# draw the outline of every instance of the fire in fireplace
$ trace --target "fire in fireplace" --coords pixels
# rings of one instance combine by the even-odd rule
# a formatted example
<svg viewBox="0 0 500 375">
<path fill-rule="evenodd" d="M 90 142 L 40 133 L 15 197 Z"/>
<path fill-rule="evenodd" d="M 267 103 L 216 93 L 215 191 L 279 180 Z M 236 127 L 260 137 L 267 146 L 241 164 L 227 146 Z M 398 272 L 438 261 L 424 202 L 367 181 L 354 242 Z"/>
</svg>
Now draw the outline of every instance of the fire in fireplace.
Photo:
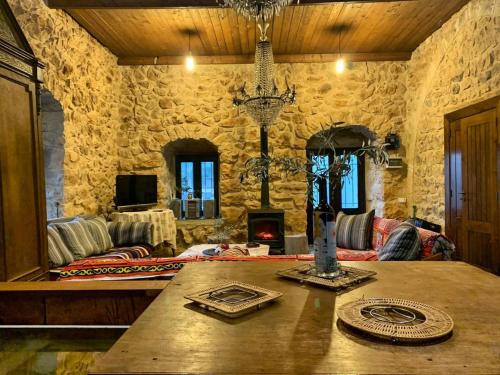
<svg viewBox="0 0 500 375">
<path fill-rule="evenodd" d="M 274 221 L 260 221 L 255 223 L 255 238 L 261 240 L 275 240 L 279 238 L 279 226 L 277 222 L 273 220 Z"/>
<path fill-rule="evenodd" d="M 248 210 L 248 241 L 269 245 L 271 254 L 279 254 L 283 253 L 284 245 L 284 211 L 277 209 L 265 209 Z"/>
</svg>

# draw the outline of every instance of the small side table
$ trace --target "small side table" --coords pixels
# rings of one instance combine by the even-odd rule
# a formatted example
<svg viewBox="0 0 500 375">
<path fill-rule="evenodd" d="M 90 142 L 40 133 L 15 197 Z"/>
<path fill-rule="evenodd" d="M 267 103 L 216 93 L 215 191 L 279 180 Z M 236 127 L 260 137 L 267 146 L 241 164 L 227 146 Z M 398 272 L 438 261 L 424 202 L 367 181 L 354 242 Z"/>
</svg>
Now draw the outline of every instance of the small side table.
<svg viewBox="0 0 500 375">
<path fill-rule="evenodd" d="M 285 255 L 304 254 L 309 254 L 309 250 L 307 234 L 303 233 L 295 234 L 285 235 Z"/>
</svg>

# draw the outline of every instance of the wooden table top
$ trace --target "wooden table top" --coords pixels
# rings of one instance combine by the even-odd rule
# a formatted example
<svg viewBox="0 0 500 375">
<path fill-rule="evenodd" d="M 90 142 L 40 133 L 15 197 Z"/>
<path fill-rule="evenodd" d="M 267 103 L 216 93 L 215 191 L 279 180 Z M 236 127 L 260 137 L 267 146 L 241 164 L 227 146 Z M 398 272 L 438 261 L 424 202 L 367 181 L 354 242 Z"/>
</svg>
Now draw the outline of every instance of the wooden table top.
<svg viewBox="0 0 500 375">
<path fill-rule="evenodd" d="M 500 278 L 461 262 L 342 262 L 349 265 L 378 272 L 376 279 L 346 293 L 338 295 L 328 290 L 301 284 L 274 276 L 276 271 L 295 266 L 297 262 L 204 262 L 185 265 L 183 269 L 132 326 L 92 368 L 90 374 L 126 374 L 130 373 L 193 374 L 316 374 L 339 373 L 417 374 L 500 373 Z M 404 346 L 366 340 L 341 330 L 337 325 L 336 307 L 363 297 L 399 297 L 432 305 L 445 311 L 455 320 L 454 334 L 447 341 L 427 346 Z M 210 286 L 218 279 L 236 280 L 255 284 L 285 294 L 277 302 L 257 312 L 235 319 L 195 311 L 183 296 Z"/>
</svg>

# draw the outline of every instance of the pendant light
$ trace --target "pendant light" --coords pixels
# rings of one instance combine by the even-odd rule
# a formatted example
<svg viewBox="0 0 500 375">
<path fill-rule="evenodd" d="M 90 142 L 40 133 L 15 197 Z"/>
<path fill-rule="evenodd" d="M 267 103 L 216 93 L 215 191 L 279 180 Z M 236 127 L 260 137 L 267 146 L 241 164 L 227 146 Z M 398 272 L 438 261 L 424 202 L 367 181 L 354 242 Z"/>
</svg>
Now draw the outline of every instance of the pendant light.
<svg viewBox="0 0 500 375">
<path fill-rule="evenodd" d="M 336 61 L 336 71 L 339 75 L 340 74 L 344 73 L 346 65 L 345 59 L 341 57 Z"/>
<path fill-rule="evenodd" d="M 185 65 L 187 70 L 189 71 L 193 71 L 195 67 L 195 60 L 193 56 L 192 56 L 190 40 L 191 32 L 190 30 L 188 33 L 188 43 L 189 51 L 188 55 L 185 60 Z"/>
<path fill-rule="evenodd" d="M 337 74 L 343 74 L 345 70 L 346 66 L 346 62 L 344 58 L 342 57 L 341 48 L 341 38 L 342 30 L 340 27 L 339 31 L 338 44 L 338 53 L 339 57 L 336 62 L 336 70 Z"/>
</svg>

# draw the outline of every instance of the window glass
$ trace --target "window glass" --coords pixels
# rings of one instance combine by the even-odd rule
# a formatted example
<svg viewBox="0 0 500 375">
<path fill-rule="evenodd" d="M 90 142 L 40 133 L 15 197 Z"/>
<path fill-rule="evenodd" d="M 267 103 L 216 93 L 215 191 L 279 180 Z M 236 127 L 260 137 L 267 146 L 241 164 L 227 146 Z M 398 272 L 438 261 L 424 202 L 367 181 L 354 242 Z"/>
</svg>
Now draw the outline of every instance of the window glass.
<svg viewBox="0 0 500 375">
<path fill-rule="evenodd" d="M 205 214 L 205 201 L 214 200 L 214 211 L 213 215 L 217 216 L 219 214 L 218 185 L 218 155 L 176 155 L 176 175 L 177 197 L 184 201 L 188 199 L 189 192 L 193 194 L 193 198 L 200 199 L 200 215 L 202 218 Z M 213 212 L 210 209 L 210 214 Z M 182 215 L 185 216 L 185 211 Z"/>
<path fill-rule="evenodd" d="M 201 198 L 203 202 L 203 210 L 204 208 L 204 200 L 214 200 L 215 194 L 215 187 L 214 183 L 215 179 L 214 170 L 214 162 L 210 161 L 202 161 L 201 164 Z"/>
<path fill-rule="evenodd" d="M 329 159 L 328 155 L 313 155 L 312 158 L 313 164 L 312 168 L 312 172 L 314 173 L 328 169 L 329 165 Z M 321 197 L 320 196 L 319 186 L 316 182 L 313 187 L 313 207 L 318 207 Z M 329 178 L 327 178 L 327 194 L 326 201 L 330 203 L 330 195 Z"/>
<path fill-rule="evenodd" d="M 357 209 L 359 206 L 359 195 L 358 188 L 359 190 L 358 175 L 358 159 L 355 155 L 351 155 L 349 162 L 351 168 L 350 173 L 342 178 L 341 195 L 342 209 Z"/>
<path fill-rule="evenodd" d="M 181 184 L 182 184 L 180 188 L 182 192 L 181 197 L 182 200 L 188 199 L 188 193 L 194 193 L 194 179 L 193 162 L 181 162 L 181 169 L 180 167 L 181 175 Z"/>
</svg>

